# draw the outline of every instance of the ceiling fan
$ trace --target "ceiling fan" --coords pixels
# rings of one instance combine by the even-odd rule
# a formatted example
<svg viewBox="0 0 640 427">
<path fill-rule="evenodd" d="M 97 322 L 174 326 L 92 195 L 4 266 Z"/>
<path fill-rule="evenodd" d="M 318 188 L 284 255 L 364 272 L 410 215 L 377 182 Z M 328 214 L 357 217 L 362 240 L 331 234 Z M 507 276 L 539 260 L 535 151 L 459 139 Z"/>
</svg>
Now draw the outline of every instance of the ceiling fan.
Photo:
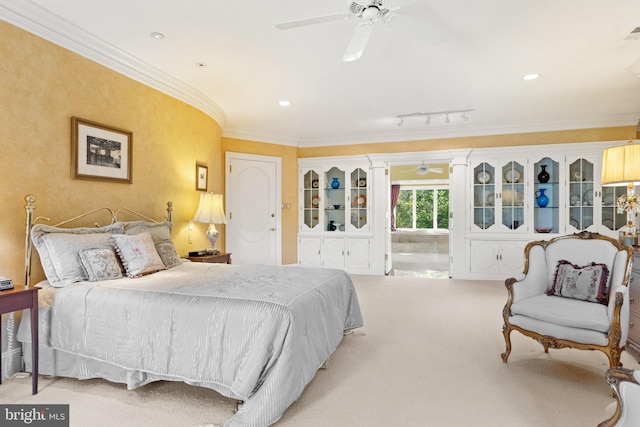
<svg viewBox="0 0 640 427">
<path fill-rule="evenodd" d="M 424 161 L 414 169 L 408 169 L 401 171 L 399 171 L 403 173 L 408 172 L 415 173 L 419 175 L 426 175 L 429 173 L 443 173 L 443 169 L 441 168 L 434 168 L 430 167 L 424 163 Z"/>
<path fill-rule="evenodd" d="M 356 60 L 361 57 L 368 42 L 375 23 L 381 21 L 387 26 L 401 7 L 393 7 L 394 0 L 347 0 L 348 12 L 337 13 L 330 15 L 321 16 L 281 23 L 276 25 L 276 28 L 284 30 L 321 23 L 355 18 L 360 20 L 355 28 L 342 60 L 347 62 Z"/>
</svg>

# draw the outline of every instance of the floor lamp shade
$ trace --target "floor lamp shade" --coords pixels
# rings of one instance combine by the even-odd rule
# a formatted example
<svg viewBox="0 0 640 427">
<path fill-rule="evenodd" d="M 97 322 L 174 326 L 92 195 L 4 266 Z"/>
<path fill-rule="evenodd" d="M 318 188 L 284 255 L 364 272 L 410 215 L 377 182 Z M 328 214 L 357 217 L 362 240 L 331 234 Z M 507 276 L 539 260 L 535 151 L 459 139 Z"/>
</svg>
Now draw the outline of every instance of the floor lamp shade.
<svg viewBox="0 0 640 427">
<path fill-rule="evenodd" d="M 603 154 L 602 171 L 602 185 L 636 185 L 640 184 L 640 144 L 634 144 L 631 140 L 627 145 L 613 147 L 606 149 Z"/>
<path fill-rule="evenodd" d="M 209 224 L 209 228 L 207 233 L 207 237 L 211 243 L 210 251 L 214 251 L 213 247 L 218 237 L 218 231 L 215 226 L 215 224 L 226 224 L 226 218 L 223 205 L 223 197 L 221 194 L 207 193 L 201 193 L 200 198 L 199 205 L 195 215 L 192 221 Z"/>
<path fill-rule="evenodd" d="M 634 191 L 634 185 L 640 184 L 640 144 L 634 144 L 632 140 L 626 145 L 613 147 L 606 149 L 603 154 L 601 182 L 603 186 L 616 186 L 627 185 L 627 193 L 619 197 L 616 202 L 619 213 L 627 212 L 627 225 L 620 230 L 624 232 L 624 243 L 637 244 L 636 230 L 634 218 L 634 213 L 638 209 L 640 200 Z"/>
</svg>

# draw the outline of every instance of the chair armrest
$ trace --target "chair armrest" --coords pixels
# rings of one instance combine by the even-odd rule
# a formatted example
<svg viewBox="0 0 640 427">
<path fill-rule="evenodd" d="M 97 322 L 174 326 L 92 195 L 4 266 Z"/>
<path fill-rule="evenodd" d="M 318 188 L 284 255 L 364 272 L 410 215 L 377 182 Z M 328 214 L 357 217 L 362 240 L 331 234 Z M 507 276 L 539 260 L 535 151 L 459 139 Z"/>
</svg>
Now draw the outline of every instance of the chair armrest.
<svg viewBox="0 0 640 427">
<path fill-rule="evenodd" d="M 608 315 L 610 319 L 613 319 L 614 314 L 616 305 L 620 304 L 622 306 L 629 304 L 629 295 L 627 286 L 621 285 L 613 287 L 610 291 L 610 295 L 608 303 Z M 618 302 L 618 293 L 622 299 L 621 303 Z"/>
<path fill-rule="evenodd" d="M 640 373 L 637 371 L 617 367 L 619 368 L 609 368 L 606 374 L 607 381 L 613 390 L 617 402 L 617 406 L 614 415 L 609 419 L 599 424 L 599 427 L 611 427 L 615 426 L 622 427 L 628 427 L 640 425 L 640 381 L 639 383 Z"/>
</svg>

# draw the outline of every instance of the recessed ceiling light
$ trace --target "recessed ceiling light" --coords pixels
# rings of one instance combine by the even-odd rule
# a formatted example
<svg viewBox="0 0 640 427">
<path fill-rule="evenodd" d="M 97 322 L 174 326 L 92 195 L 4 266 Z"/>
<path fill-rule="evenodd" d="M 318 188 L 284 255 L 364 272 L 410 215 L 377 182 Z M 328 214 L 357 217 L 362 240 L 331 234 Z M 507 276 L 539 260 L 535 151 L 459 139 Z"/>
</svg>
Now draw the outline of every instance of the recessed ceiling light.
<svg viewBox="0 0 640 427">
<path fill-rule="evenodd" d="M 200 68 L 204 68 L 207 67 L 207 64 L 203 62 L 199 62 L 195 63 L 196 66 Z"/>
<path fill-rule="evenodd" d="M 291 102 L 287 100 L 281 100 L 280 102 L 279 100 L 279 105 L 285 107 L 290 106 L 291 104 Z"/>
<path fill-rule="evenodd" d="M 150 35 L 151 37 L 157 40 L 161 40 L 165 38 L 165 36 L 163 33 L 157 32 L 154 32 L 150 33 Z"/>
<path fill-rule="evenodd" d="M 542 75 L 539 73 L 529 73 L 531 74 L 527 74 L 522 77 L 523 80 L 533 80 L 537 79 Z"/>
</svg>

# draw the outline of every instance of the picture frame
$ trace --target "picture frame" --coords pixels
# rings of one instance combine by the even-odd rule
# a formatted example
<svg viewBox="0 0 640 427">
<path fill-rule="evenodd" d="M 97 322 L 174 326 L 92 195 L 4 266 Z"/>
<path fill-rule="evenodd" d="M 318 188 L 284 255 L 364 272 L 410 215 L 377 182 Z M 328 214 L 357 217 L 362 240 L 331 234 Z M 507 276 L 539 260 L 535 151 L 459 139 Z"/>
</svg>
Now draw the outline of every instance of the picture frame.
<svg viewBox="0 0 640 427">
<path fill-rule="evenodd" d="M 132 184 L 132 146 L 133 132 L 109 126 L 77 117 L 71 117 L 71 160 L 72 178 L 86 180 L 122 183 Z"/>
<path fill-rule="evenodd" d="M 208 166 L 201 163 L 196 163 L 196 191 L 208 191 Z"/>
</svg>

